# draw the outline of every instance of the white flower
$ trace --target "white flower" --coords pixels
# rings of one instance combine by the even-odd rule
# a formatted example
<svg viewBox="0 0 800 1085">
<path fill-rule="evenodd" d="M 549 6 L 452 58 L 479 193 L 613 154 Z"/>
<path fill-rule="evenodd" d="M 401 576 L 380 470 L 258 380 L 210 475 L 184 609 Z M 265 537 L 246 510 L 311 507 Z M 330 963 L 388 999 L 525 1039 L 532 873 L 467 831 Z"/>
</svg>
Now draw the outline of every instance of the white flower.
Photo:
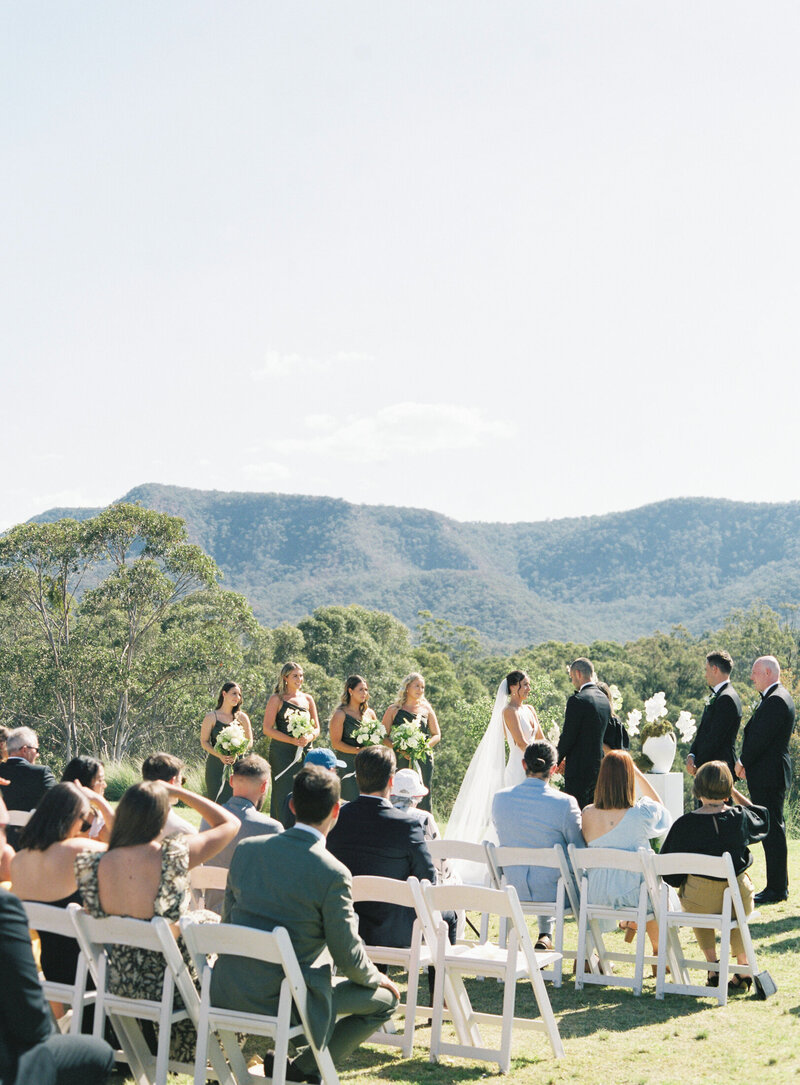
<svg viewBox="0 0 800 1085">
<path fill-rule="evenodd" d="M 298 739 L 314 733 L 315 727 L 308 711 L 299 709 L 292 711 L 287 711 L 287 724 L 286 722 L 287 733 L 293 737 Z"/>
<path fill-rule="evenodd" d="M 381 723 L 374 716 L 361 721 L 359 727 L 352 733 L 352 739 L 360 746 L 374 746 L 381 745 L 386 736 L 386 733 Z"/>
<path fill-rule="evenodd" d="M 215 749 L 229 756 L 238 756 L 247 750 L 249 741 L 242 727 L 239 723 L 234 722 L 222 729 L 215 742 Z"/>
<path fill-rule="evenodd" d="M 649 700 L 645 701 L 644 705 L 647 722 L 654 722 L 667 715 L 666 696 L 663 691 L 659 691 L 652 696 Z"/>
<path fill-rule="evenodd" d="M 639 731 L 639 727 L 642 717 L 641 711 L 637 710 L 633 710 L 628 713 L 626 724 L 628 732 L 631 737 L 638 735 Z"/>
<path fill-rule="evenodd" d="M 681 711 L 675 725 L 680 734 L 683 742 L 688 742 L 693 738 L 696 732 L 696 727 L 695 720 L 688 711 Z"/>
<path fill-rule="evenodd" d="M 615 714 L 617 714 L 621 711 L 623 703 L 623 697 L 618 687 L 612 684 L 609 688 L 609 690 L 611 697 L 612 708 Z"/>
</svg>

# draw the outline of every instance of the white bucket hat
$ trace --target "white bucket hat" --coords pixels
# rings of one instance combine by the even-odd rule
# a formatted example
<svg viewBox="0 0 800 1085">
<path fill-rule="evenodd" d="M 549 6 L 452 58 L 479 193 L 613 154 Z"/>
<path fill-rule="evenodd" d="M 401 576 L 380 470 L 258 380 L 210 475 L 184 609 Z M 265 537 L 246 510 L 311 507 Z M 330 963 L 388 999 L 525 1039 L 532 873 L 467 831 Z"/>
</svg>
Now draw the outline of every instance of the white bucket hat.
<svg viewBox="0 0 800 1085">
<path fill-rule="evenodd" d="M 424 786 L 418 773 L 414 769 L 408 768 L 399 770 L 395 774 L 391 794 L 395 796 L 410 798 L 421 798 L 428 793 L 428 788 Z"/>
</svg>

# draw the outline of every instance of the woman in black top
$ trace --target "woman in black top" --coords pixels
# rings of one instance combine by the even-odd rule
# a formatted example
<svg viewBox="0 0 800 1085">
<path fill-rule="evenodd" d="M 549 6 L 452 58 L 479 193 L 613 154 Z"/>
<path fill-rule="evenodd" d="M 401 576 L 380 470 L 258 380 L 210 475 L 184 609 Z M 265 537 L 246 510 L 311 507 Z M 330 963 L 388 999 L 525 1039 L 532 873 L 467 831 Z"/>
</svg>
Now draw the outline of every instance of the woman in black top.
<svg viewBox="0 0 800 1085">
<path fill-rule="evenodd" d="M 693 792 L 701 803 L 700 807 L 676 820 L 661 847 L 661 854 L 685 852 L 720 857 L 726 852 L 730 853 L 746 914 L 752 912 L 754 891 L 747 871 L 753 861 L 747 845 L 763 840 L 769 828 L 769 816 L 765 808 L 754 805 L 733 787 L 733 778 L 727 765 L 721 761 L 711 761 L 703 765 L 694 776 Z M 679 875 L 664 879 L 678 888 L 683 909 L 690 912 L 713 913 L 720 911 L 727 883 L 718 879 L 693 875 L 683 878 Z M 695 936 L 709 963 L 716 961 L 716 933 L 710 928 L 694 928 Z M 739 964 L 747 965 L 747 958 L 739 931 L 734 929 L 731 933 L 731 951 L 735 953 Z M 750 989 L 752 977 L 735 974 L 728 985 L 730 990 Z M 709 984 L 718 978 L 718 973 L 709 973 Z"/>
</svg>

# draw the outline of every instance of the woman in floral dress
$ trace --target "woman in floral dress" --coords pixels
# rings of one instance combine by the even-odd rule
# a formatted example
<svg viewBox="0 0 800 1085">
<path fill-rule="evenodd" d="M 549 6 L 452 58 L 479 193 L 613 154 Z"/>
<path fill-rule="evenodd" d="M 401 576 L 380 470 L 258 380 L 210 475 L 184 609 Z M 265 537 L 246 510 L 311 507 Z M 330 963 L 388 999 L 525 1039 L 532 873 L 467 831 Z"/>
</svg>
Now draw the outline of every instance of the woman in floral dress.
<svg viewBox="0 0 800 1085">
<path fill-rule="evenodd" d="M 122 916 L 146 920 L 161 915 L 174 925 L 189 909 L 189 870 L 215 856 L 236 837 L 240 823 L 235 816 L 213 802 L 177 786 L 156 781 L 146 781 L 130 787 L 119 802 L 107 852 L 83 852 L 75 858 L 75 874 L 85 909 L 95 917 Z M 109 948 L 109 986 L 112 993 L 135 998 L 161 1000 L 165 965 L 162 954 L 133 947 L 119 946 Z M 157 842 L 169 812 L 171 795 L 179 798 L 202 815 L 211 828 L 191 836 L 178 834 Z M 198 1038 L 190 1021 L 173 1024 L 169 1057 L 180 1062 L 193 1063 Z M 200 914 L 204 921 L 218 920 L 212 913 Z"/>
</svg>

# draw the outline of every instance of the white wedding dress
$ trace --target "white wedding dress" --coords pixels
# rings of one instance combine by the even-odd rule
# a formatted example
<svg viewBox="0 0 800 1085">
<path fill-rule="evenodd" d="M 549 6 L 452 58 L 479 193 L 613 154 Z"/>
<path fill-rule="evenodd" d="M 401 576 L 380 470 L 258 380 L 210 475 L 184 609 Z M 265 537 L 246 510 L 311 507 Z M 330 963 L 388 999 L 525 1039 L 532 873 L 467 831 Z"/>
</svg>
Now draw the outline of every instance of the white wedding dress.
<svg viewBox="0 0 800 1085">
<path fill-rule="evenodd" d="M 509 747 L 508 759 L 505 768 L 502 787 L 506 788 L 517 785 L 525 779 L 525 774 L 522 762 L 522 752 L 513 742 L 504 724 L 503 729 L 504 735 Z M 521 732 L 527 747 L 533 739 L 535 730 L 528 717 L 520 713 L 519 720 Z"/>
<path fill-rule="evenodd" d="M 506 762 L 506 731 L 502 714 L 508 703 L 508 688 L 505 678 L 499 686 L 490 720 L 465 775 L 444 834 L 445 839 L 482 843 L 485 839 L 497 843 L 491 816 L 494 795 L 505 787 L 512 786 L 524 779 L 521 751 L 509 740 L 510 753 Z M 475 864 L 458 864 L 463 881 L 473 880 L 467 875 L 467 868 Z M 523 719 L 530 733 L 523 726 L 523 733 L 528 741 L 534 730 L 528 721 Z"/>
</svg>

